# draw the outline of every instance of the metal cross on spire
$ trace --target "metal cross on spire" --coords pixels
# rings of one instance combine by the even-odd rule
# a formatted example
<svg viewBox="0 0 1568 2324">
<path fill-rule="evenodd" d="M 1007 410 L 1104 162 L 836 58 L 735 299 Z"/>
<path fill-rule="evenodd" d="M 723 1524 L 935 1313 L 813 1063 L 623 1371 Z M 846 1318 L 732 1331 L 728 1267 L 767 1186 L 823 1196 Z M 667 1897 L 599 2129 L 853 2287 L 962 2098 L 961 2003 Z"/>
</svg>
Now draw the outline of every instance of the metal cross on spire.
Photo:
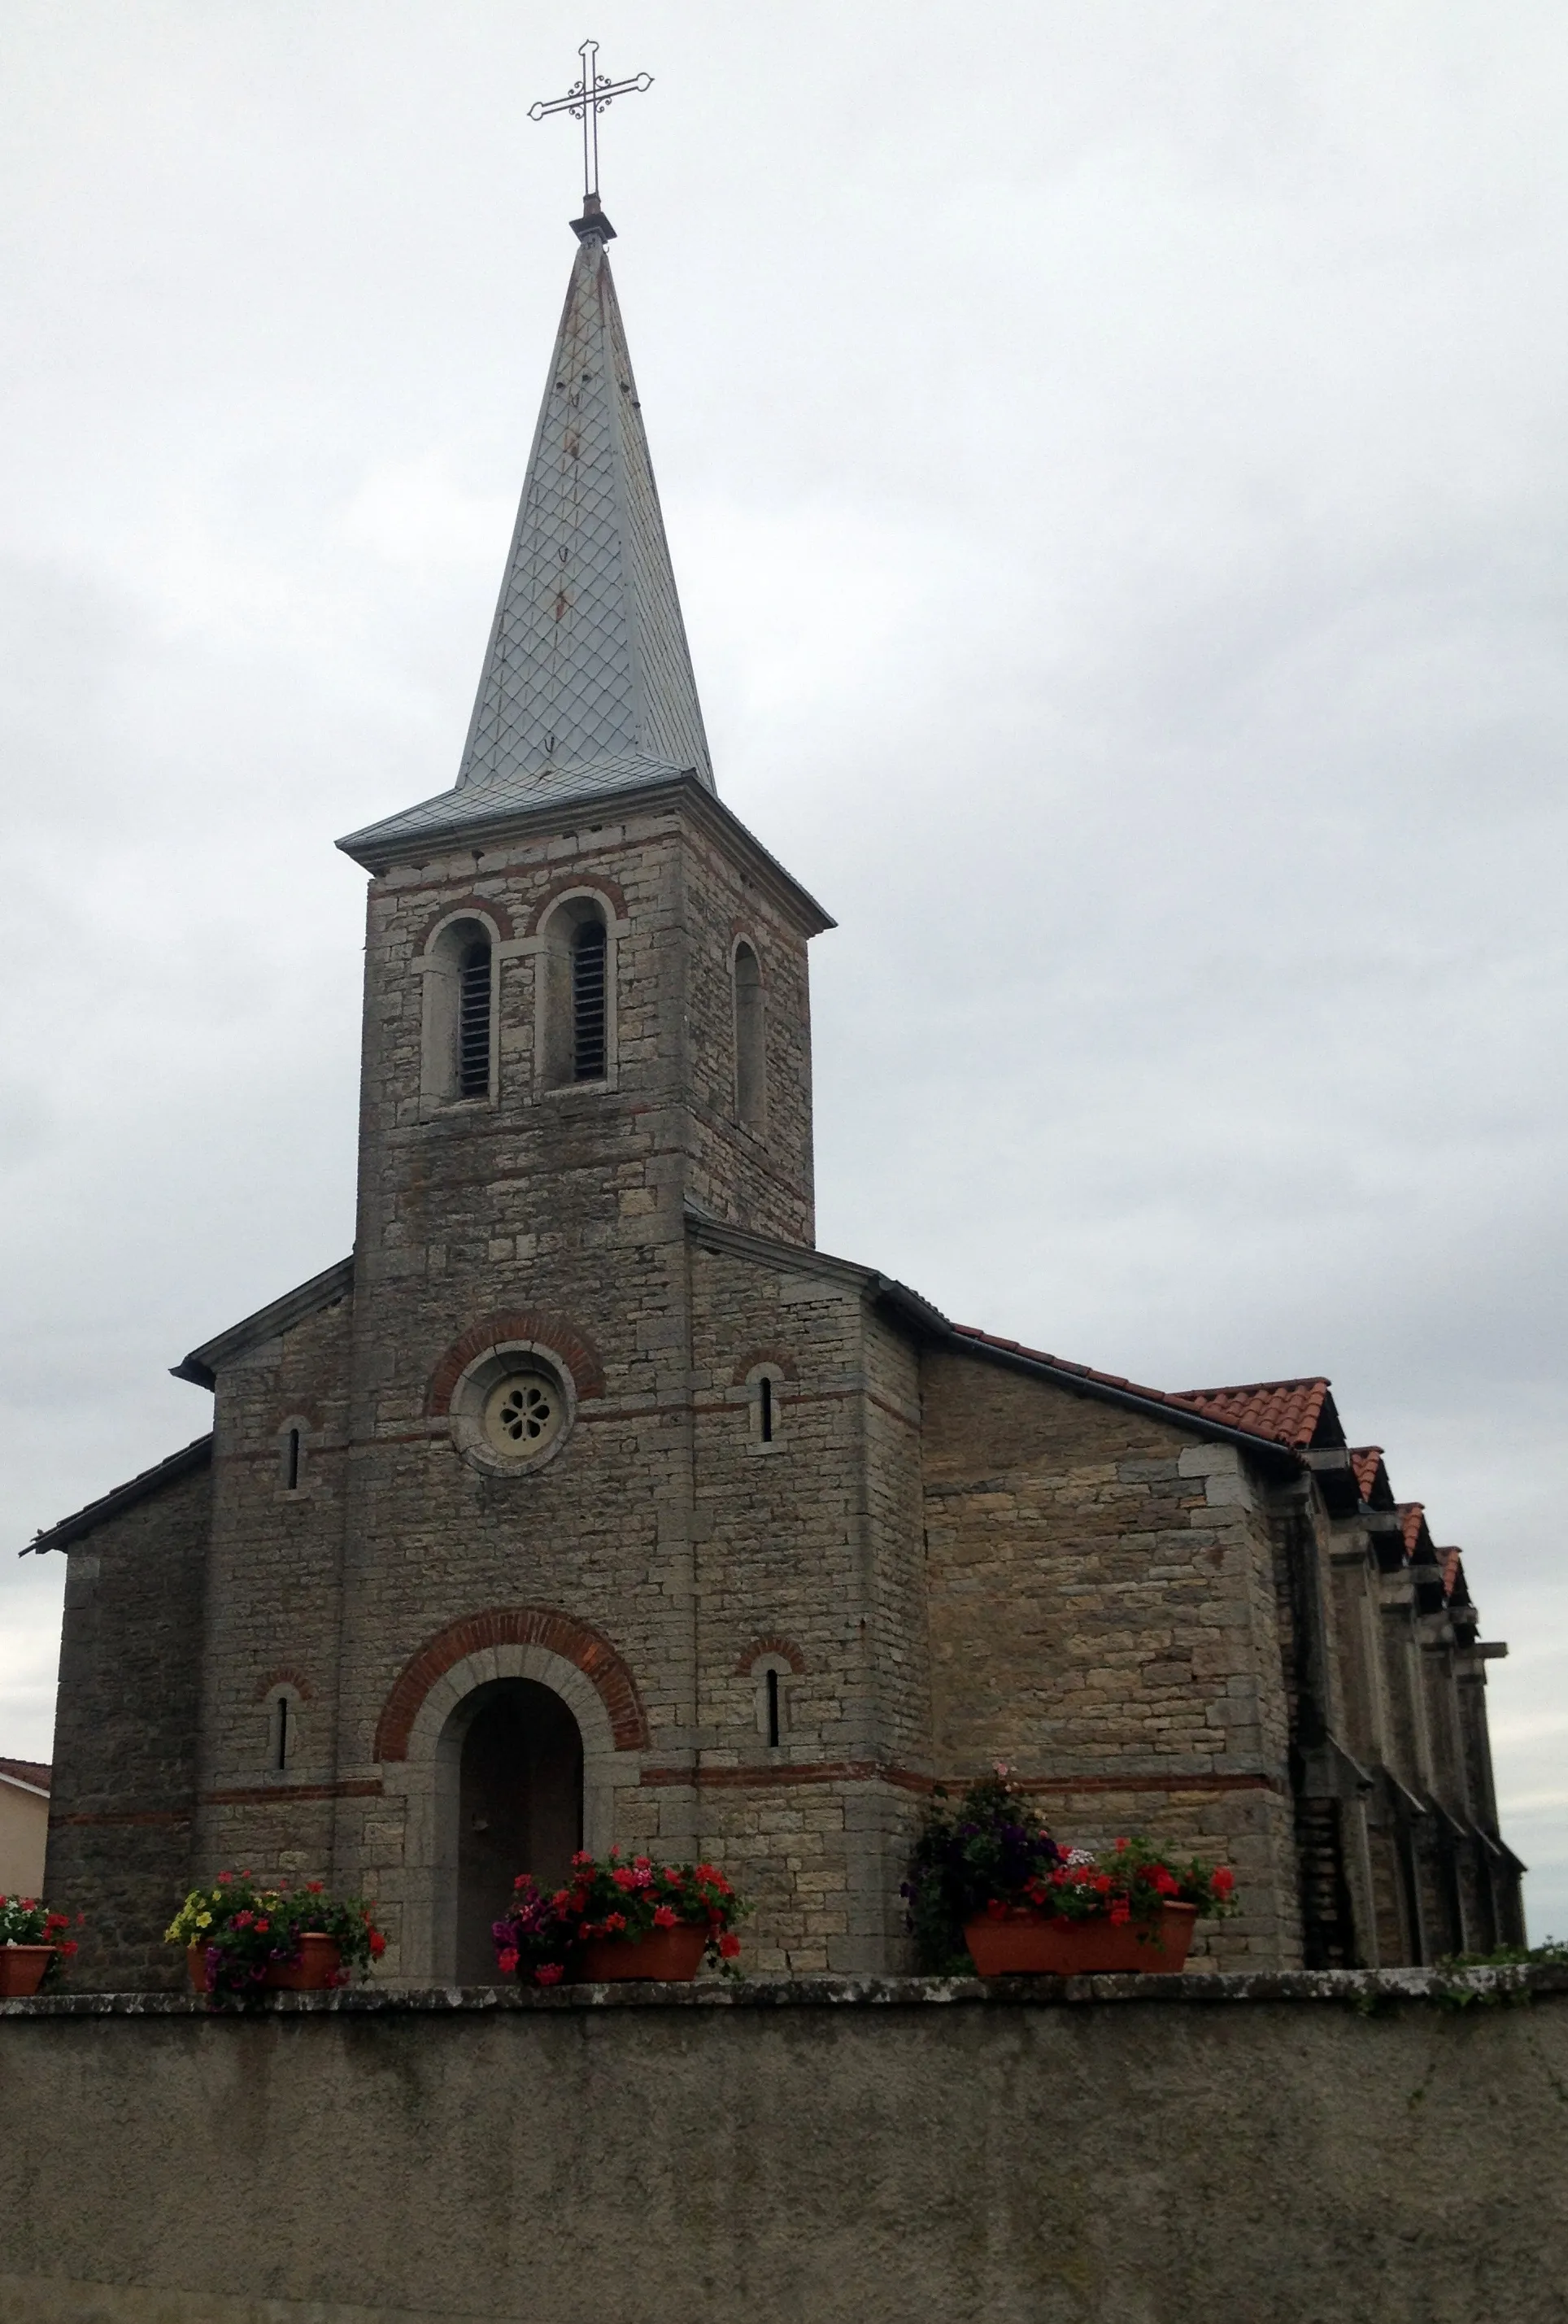
<svg viewBox="0 0 1568 2324">
<path fill-rule="evenodd" d="M 599 77 L 596 61 L 598 43 L 591 39 L 581 44 L 582 77 L 565 96 L 553 100 L 535 102 L 529 109 L 529 117 L 535 122 L 564 111 L 583 123 L 585 204 L 598 196 L 598 115 L 617 96 L 647 90 L 652 84 L 652 76 L 645 71 L 618 82 Z"/>
</svg>

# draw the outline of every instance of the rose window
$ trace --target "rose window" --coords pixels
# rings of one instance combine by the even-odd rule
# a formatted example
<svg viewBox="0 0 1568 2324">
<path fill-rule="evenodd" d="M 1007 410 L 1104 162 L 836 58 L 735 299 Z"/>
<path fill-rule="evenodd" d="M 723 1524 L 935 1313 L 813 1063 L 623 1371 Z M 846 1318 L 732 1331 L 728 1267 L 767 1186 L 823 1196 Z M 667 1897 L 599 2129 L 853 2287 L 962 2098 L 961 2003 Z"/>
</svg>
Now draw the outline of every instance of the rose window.
<svg viewBox="0 0 1568 2324">
<path fill-rule="evenodd" d="M 540 1371 L 512 1372 L 493 1385 L 484 1406 L 484 1433 L 493 1451 L 509 1459 L 525 1459 L 542 1451 L 559 1430 L 565 1400 L 557 1383 Z"/>
</svg>

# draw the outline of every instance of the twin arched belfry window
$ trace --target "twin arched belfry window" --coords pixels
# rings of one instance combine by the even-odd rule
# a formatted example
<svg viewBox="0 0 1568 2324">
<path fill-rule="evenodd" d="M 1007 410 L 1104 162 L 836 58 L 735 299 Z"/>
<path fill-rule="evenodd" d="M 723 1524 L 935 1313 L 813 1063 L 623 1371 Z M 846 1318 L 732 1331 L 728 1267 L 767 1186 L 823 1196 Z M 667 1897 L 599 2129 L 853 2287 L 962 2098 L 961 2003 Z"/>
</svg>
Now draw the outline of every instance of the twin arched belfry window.
<svg viewBox="0 0 1568 2324">
<path fill-rule="evenodd" d="M 565 897 L 544 922 L 539 967 L 538 1077 L 546 1088 L 602 1084 L 611 1079 L 614 1044 L 612 935 L 604 906 L 592 895 Z M 426 954 L 421 1091 L 426 1102 L 438 1104 L 493 1096 L 497 1073 L 497 959 L 490 928 L 477 918 L 457 918 L 438 932 Z M 760 1134 L 767 1128 L 766 1008 L 759 957 L 752 944 L 742 938 L 734 946 L 732 962 L 735 1117 L 742 1125 Z"/>
</svg>

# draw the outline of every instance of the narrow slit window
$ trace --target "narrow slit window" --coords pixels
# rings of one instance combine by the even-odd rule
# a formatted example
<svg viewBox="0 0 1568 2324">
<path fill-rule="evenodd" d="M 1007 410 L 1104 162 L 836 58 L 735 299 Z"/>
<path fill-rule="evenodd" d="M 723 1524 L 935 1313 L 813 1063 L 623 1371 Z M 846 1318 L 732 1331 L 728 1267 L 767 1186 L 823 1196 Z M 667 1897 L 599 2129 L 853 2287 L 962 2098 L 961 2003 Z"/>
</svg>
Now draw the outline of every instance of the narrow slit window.
<svg viewBox="0 0 1568 2324">
<path fill-rule="evenodd" d="M 603 1080 L 606 1074 L 606 932 L 604 922 L 592 918 L 580 924 L 573 933 L 571 960 L 573 1080 L 579 1082 Z"/>
<path fill-rule="evenodd" d="M 759 1381 L 759 1426 L 761 1442 L 772 1442 L 774 1426 L 773 1398 L 773 1382 L 765 1373 Z M 771 1674 L 772 1678 L 776 1679 L 776 1674 Z"/>
<path fill-rule="evenodd" d="M 298 1427 L 291 1427 L 287 1434 L 285 1470 L 286 1488 L 291 1491 L 297 1490 L 300 1483 L 301 1433 Z"/>
<path fill-rule="evenodd" d="M 742 943 L 735 952 L 733 966 L 735 1048 L 735 1102 L 738 1120 L 744 1126 L 759 1132 L 764 1128 L 766 1116 L 766 1072 L 763 1000 L 759 961 L 752 945 Z"/>
<path fill-rule="evenodd" d="M 766 1672 L 766 1696 L 767 1741 L 770 1748 L 778 1748 L 780 1738 L 779 1674 L 774 1667 Z"/>
<path fill-rule="evenodd" d="M 458 1093 L 463 1098 L 488 1095 L 490 1084 L 492 953 L 488 942 L 475 942 L 466 948 L 460 964 L 458 1005 Z"/>
<path fill-rule="evenodd" d="M 280 1772 L 285 1770 L 288 1763 L 289 1728 L 289 1703 L 287 1696 L 279 1696 L 277 1703 L 277 1745 L 275 1766 Z"/>
</svg>

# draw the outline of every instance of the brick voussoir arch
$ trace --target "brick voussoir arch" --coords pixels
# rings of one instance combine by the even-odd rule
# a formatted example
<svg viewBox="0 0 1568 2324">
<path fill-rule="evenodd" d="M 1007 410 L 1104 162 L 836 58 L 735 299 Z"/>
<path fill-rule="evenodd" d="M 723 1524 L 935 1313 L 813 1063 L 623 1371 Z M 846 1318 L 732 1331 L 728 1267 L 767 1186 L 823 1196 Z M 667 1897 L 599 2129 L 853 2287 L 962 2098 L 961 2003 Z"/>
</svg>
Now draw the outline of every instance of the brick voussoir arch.
<svg viewBox="0 0 1568 2324">
<path fill-rule="evenodd" d="M 517 1342 L 531 1342 L 553 1351 L 569 1368 L 579 1400 L 603 1396 L 605 1385 L 602 1361 L 589 1340 L 566 1319 L 549 1312 L 526 1309 L 492 1314 L 474 1325 L 444 1352 L 431 1376 L 426 1397 L 426 1415 L 438 1418 L 449 1413 L 452 1392 L 467 1366 L 492 1348 Z"/>
<path fill-rule="evenodd" d="M 590 1626 L 551 1609 L 524 1607 L 488 1609 L 452 1624 L 426 1643 L 403 1667 L 386 1701 L 376 1730 L 374 1756 L 378 1763 L 405 1761 L 415 1720 L 429 1691 L 447 1672 L 471 1655 L 499 1645 L 536 1645 L 572 1663 L 592 1683 L 608 1713 L 615 1750 L 646 1748 L 649 1738 L 647 1721 L 631 1673 L 610 1642 Z"/>
<path fill-rule="evenodd" d="M 767 1654 L 787 1661 L 792 1673 L 803 1676 L 807 1668 L 806 1656 L 795 1642 L 780 1635 L 765 1635 L 754 1638 L 743 1651 L 736 1666 L 736 1675 L 749 1675 L 757 1661 Z"/>
<path fill-rule="evenodd" d="M 615 881 L 596 873 L 590 866 L 558 876 L 532 901 L 525 925 L 528 935 L 537 935 L 557 899 L 567 894 L 589 894 L 610 905 L 616 919 L 623 922 L 630 918 L 623 890 Z"/>
<path fill-rule="evenodd" d="M 513 934 L 513 922 L 505 904 L 501 899 L 473 893 L 466 893 L 445 900 L 429 912 L 414 941 L 422 949 L 427 948 L 435 931 L 443 925 L 466 914 L 484 915 L 489 918 L 503 942 L 512 940 Z"/>
</svg>

